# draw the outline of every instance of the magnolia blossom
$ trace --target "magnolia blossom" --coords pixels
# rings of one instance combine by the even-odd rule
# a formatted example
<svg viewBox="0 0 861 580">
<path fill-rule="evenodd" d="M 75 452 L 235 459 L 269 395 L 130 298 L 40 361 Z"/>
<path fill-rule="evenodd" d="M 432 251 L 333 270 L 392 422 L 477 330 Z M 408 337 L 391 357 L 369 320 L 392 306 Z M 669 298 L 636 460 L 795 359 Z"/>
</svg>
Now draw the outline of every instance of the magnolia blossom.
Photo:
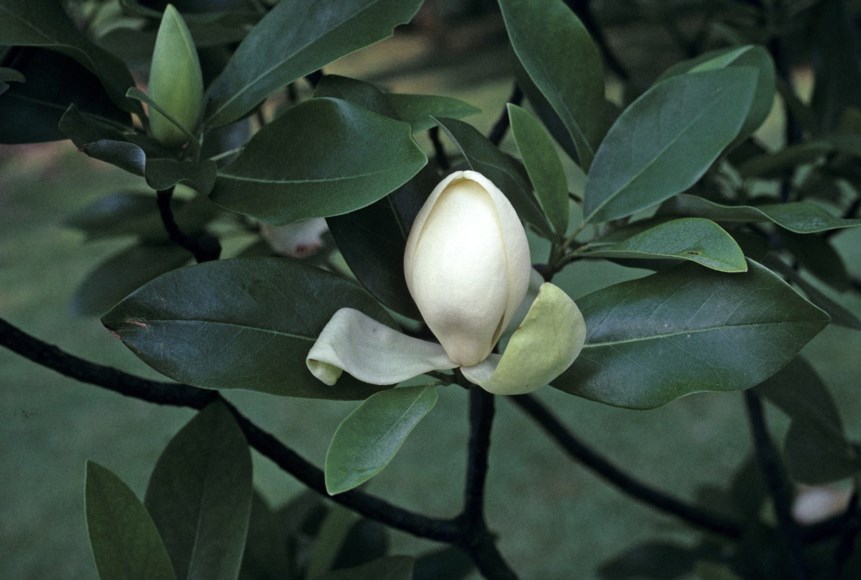
<svg viewBox="0 0 861 580">
<path fill-rule="evenodd" d="M 530 254 L 525 232 L 514 209 L 500 190 L 484 176 L 474 171 L 458 171 L 450 175 L 435 188 L 417 216 L 407 241 L 404 263 L 407 286 L 424 319 L 453 362 L 463 366 L 473 366 L 486 359 L 516 312 L 527 291 L 530 277 Z"/>
</svg>

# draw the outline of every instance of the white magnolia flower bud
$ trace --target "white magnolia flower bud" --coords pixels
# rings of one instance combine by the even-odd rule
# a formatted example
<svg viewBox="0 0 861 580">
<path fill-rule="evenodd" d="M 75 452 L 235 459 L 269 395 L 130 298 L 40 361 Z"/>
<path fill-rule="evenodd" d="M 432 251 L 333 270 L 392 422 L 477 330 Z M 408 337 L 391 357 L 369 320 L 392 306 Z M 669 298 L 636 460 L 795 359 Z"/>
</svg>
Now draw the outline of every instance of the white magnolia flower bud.
<svg viewBox="0 0 861 580">
<path fill-rule="evenodd" d="M 486 359 L 518 308 L 526 293 L 530 277 L 530 253 L 524 229 L 515 211 L 503 193 L 482 174 L 472 171 L 459 171 L 450 175 L 435 188 L 417 216 L 407 241 L 404 263 L 407 286 L 424 319 L 453 362 L 466 367 L 475 365 Z"/>
</svg>

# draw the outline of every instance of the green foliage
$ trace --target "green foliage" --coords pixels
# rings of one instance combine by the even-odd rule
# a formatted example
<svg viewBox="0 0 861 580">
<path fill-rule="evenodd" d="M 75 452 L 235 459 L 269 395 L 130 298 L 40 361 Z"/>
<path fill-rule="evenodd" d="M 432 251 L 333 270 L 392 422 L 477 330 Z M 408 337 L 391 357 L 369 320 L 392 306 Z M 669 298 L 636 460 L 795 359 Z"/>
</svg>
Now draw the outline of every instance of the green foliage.
<svg viewBox="0 0 861 580">
<path fill-rule="evenodd" d="M 438 396 L 434 387 L 422 386 L 418 387 L 404 387 L 381 392 L 370 397 L 343 421 L 335 433 L 327 451 L 325 463 L 326 487 L 330 494 L 336 494 L 355 488 L 376 475 L 389 463 L 400 448 L 406 438 L 436 403 Z"/>
<path fill-rule="evenodd" d="M 784 577 L 798 557 L 824 578 L 858 570 L 851 530 L 805 547 L 796 523 L 788 520 L 793 482 L 821 485 L 859 477 L 858 447 L 826 380 L 798 353 L 829 324 L 859 331 L 857 270 L 837 236 L 861 224 L 861 65 L 855 8 L 836 0 L 819 0 L 804 11 L 770 2 L 704 8 L 694 3 L 628 7 L 631 16 L 563 0 L 499 0 L 496 22 L 506 32 L 517 88 L 489 134 L 463 120 L 482 110 L 451 95 L 388 91 L 407 62 L 354 79 L 341 58 L 386 38 L 417 15 L 422 0 L 200 0 L 95 2 L 6 0 L 0 11 L 0 143 L 21 144 L 68 139 L 86 156 L 125 170 L 137 186 L 108 194 L 62 221 L 92 242 L 116 243 L 73 292 L 75 314 L 97 316 L 141 360 L 187 389 L 248 390 L 271 396 L 362 401 L 333 434 L 321 473 L 219 400 L 202 411 L 174 436 L 155 466 L 143 505 L 117 476 L 93 462 L 87 464 L 86 515 L 96 565 L 102 578 L 463 578 L 475 563 L 487 577 L 510 573 L 485 522 L 483 496 L 493 393 L 520 393 L 549 383 L 562 393 L 628 409 L 652 409 L 697 392 L 755 389 L 790 418 L 784 444 L 776 458 L 763 440 L 730 480 L 701 489 L 696 507 L 626 483 L 611 463 L 586 462 L 628 492 L 715 534 L 683 544 L 658 538 L 623 550 L 598 570 L 600 577 Z M 486 360 L 456 369 L 423 320 L 403 277 L 403 254 L 414 221 L 433 187 L 451 170 L 479 171 L 502 191 L 531 235 L 534 278 L 557 281 L 555 300 L 536 300 L 536 281 L 509 329 L 490 319 L 505 339 Z M 381 473 L 450 383 L 471 391 L 471 432 L 464 512 L 448 520 L 417 515 L 355 489 Z M 303 496 L 276 508 L 255 491 L 247 436 L 277 447 L 266 456 L 342 506 Z M 602 23 L 631 17 L 645 30 L 659 22 L 679 46 L 676 52 L 644 54 L 637 71 L 628 71 L 604 36 Z M 562 281 L 587 259 L 597 271 L 632 267 L 628 281 L 601 287 L 573 303 Z M 411 557 L 391 555 L 382 522 L 449 545 L 437 552 Z M 814 88 L 809 102 L 802 99 L 791 69 L 798 61 L 811 64 Z M 362 363 L 332 387 L 320 381 L 347 359 Z M 585 452 L 547 421 L 542 425 L 572 455 Z M 217 255 L 199 250 L 213 242 L 228 258 L 187 266 Z M 752 430 L 767 427 L 750 405 Z M 42 347 L 30 358 L 56 357 L 56 351 Z M 325 361 L 309 354 L 315 345 L 327 350 Z M 799 29 L 810 35 L 810 55 L 799 38 Z M 345 308 L 367 314 L 335 318 Z M 459 300 L 454 287 L 439 299 Z"/>
</svg>

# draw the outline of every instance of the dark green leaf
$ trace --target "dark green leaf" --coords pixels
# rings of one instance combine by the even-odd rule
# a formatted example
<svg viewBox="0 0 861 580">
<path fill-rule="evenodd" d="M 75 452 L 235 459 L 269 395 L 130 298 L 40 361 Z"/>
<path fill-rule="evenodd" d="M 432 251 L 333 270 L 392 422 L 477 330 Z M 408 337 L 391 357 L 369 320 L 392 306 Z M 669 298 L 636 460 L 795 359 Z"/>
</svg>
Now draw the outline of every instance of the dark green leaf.
<svg viewBox="0 0 861 580">
<path fill-rule="evenodd" d="M 767 179 L 783 178 L 785 172 L 793 170 L 800 166 L 814 162 L 832 151 L 832 144 L 824 140 L 816 140 L 788 146 L 773 153 L 768 153 L 750 158 L 739 165 L 738 169 L 744 177 L 755 177 Z"/>
<path fill-rule="evenodd" d="M 284 224 L 310 217 L 326 217 L 350 212 L 373 203 L 409 180 L 427 163 L 427 158 L 411 137 L 409 125 L 363 109 L 346 101 L 328 98 L 308 100 L 290 109 L 255 135 L 238 158 L 220 172 L 212 196 L 213 200 L 229 209 L 252 216 L 272 224 Z"/>
<path fill-rule="evenodd" d="M 831 244 L 828 238 L 824 236 L 804 236 L 780 230 L 777 234 L 780 246 L 791 254 L 799 266 L 807 271 L 836 290 L 843 292 L 851 288 L 851 281 L 847 268 L 840 255 Z"/>
<path fill-rule="evenodd" d="M 450 97 L 434 95 L 406 94 L 394 94 L 387 95 L 389 101 L 400 119 L 410 123 L 414 132 L 429 129 L 437 124 L 436 118 L 444 117 L 458 119 L 479 113 L 481 110 L 463 101 Z"/>
<path fill-rule="evenodd" d="M 711 269 L 723 272 L 743 272 L 747 270 L 747 264 L 742 250 L 728 233 L 712 221 L 700 218 L 682 218 L 668 221 L 647 229 L 635 228 L 633 235 L 627 236 L 625 230 L 617 230 L 606 245 L 602 239 L 592 243 L 591 250 L 584 253 L 584 257 L 599 258 L 658 258 L 679 259 L 692 261 Z"/>
<path fill-rule="evenodd" d="M 372 84 L 359 80 L 337 75 L 325 75 L 315 87 L 314 96 L 318 98 L 329 97 L 348 101 L 365 109 L 396 119 L 401 120 L 384 92 Z"/>
<path fill-rule="evenodd" d="M 803 483 L 814 485 L 828 483 L 849 477 L 861 470 L 861 458 L 845 436 L 839 412 L 825 385 L 812 367 L 804 359 L 797 357 L 784 369 L 756 388 L 791 418 L 792 422 L 786 438 L 785 451 L 787 465 L 793 478 Z"/>
<path fill-rule="evenodd" d="M 436 403 L 438 396 L 433 386 L 418 386 L 392 389 L 375 394 L 364 402 L 340 424 L 329 446 L 326 456 L 324 472 L 327 491 L 333 495 L 353 489 L 372 478 L 387 466 L 412 431 Z"/>
<path fill-rule="evenodd" d="M 646 578 L 652 580 L 672 580 L 682 577 L 686 577 L 693 569 L 695 564 L 701 557 L 702 548 L 698 546 L 689 546 L 657 540 L 638 544 L 615 556 L 610 560 L 603 563 L 599 569 L 599 578 L 606 580 L 629 580 Z"/>
<path fill-rule="evenodd" d="M 756 88 L 757 72 L 749 67 L 732 67 L 727 69 L 693 73 L 667 79 L 654 85 L 624 111 L 610 129 L 595 157 L 585 187 L 584 216 L 587 221 L 597 222 L 621 218 L 656 204 L 685 190 L 697 181 L 738 133 L 746 117 Z"/>
<path fill-rule="evenodd" d="M 451 119 L 437 119 L 441 127 L 464 155 L 469 168 L 482 174 L 493 182 L 506 196 L 512 204 L 521 219 L 532 224 L 547 235 L 552 235 L 552 229 L 538 203 L 532 194 L 527 174 L 521 165 L 513 159 L 504 154 L 477 130 L 467 123 Z"/>
<path fill-rule="evenodd" d="M 532 109 L 570 159 L 578 160 L 577 149 L 573 139 L 553 107 L 541 93 L 522 66 L 515 66 L 515 71 L 517 84 L 522 90 Z M 606 122 L 608 129 L 611 122 Z"/>
<path fill-rule="evenodd" d="M 819 2 L 812 12 L 810 20 L 813 25 L 812 46 L 812 65 L 816 80 L 811 101 L 811 106 L 817 114 L 821 130 L 829 130 L 835 127 L 842 113 L 850 106 L 861 107 L 861 63 L 858 55 L 861 48 L 856 25 L 843 2 L 833 1 Z"/>
<path fill-rule="evenodd" d="M 187 263 L 192 256 L 188 251 L 172 242 L 161 243 L 141 243 L 119 252 L 98 265 L 84 280 L 76 290 L 72 300 L 72 306 L 75 313 L 84 316 L 101 316 L 130 293 L 163 273 L 171 271 Z"/>
<path fill-rule="evenodd" d="M 692 215 L 727 222 L 772 222 L 785 229 L 798 234 L 807 234 L 848 227 L 855 227 L 861 225 L 861 219 L 843 219 L 832 216 L 822 207 L 809 202 L 794 202 L 782 204 L 768 204 L 756 206 L 732 206 L 719 204 L 694 195 L 681 194 L 661 205 L 661 213 L 679 215 Z"/>
<path fill-rule="evenodd" d="M 558 234 L 564 235 L 568 224 L 569 210 L 567 179 L 551 137 L 547 130 L 525 110 L 513 104 L 508 104 L 508 112 L 512 131 L 529 177 L 534 189 L 535 197 L 547 219 Z"/>
<path fill-rule="evenodd" d="M 382 303 L 403 315 L 418 319 L 418 310 L 407 288 L 403 271 L 403 262 L 407 236 L 412 222 L 419 209 L 439 180 L 437 174 L 428 164 L 415 177 L 391 194 L 369 206 L 343 216 L 335 216 L 327 219 L 328 225 L 342 255 L 357 279 Z"/>
<path fill-rule="evenodd" d="M 339 505 L 334 505 L 327 512 L 314 536 L 314 542 L 310 552 L 306 574 L 307 578 L 316 578 L 332 569 L 338 553 L 341 549 L 351 528 L 358 518 L 355 513 Z"/>
<path fill-rule="evenodd" d="M 145 168 L 145 177 L 148 185 L 156 190 L 166 190 L 180 183 L 185 184 L 203 195 L 207 195 L 213 188 L 216 180 L 217 166 L 215 162 L 210 160 L 203 160 L 199 162 L 187 162 L 170 159 L 148 159 Z"/>
<path fill-rule="evenodd" d="M 612 286 L 577 300 L 588 327 L 587 342 L 578 360 L 552 384 L 572 394 L 617 406 L 633 408 L 654 408 L 693 392 L 741 390 L 758 384 L 779 370 L 828 323 L 827 315 L 804 299 L 775 275 L 755 262 L 749 262 L 748 273 L 728 275 L 687 264 L 643 278 Z"/>
<path fill-rule="evenodd" d="M 412 580 L 414 560 L 407 556 L 388 556 L 356 567 L 329 572 L 321 576 L 318 576 L 312 580 Z"/>
<path fill-rule="evenodd" d="M 0 143 L 9 144 L 42 142 L 63 139 L 64 135 L 57 129 L 60 121 L 70 104 L 75 104 L 83 116 L 118 127 L 131 124 L 129 116 L 114 105 L 96 77 L 88 70 L 67 56 L 39 48 L 26 48 L 15 51 L 10 64 L 27 78 L 25 83 L 13 83 L 0 98 Z"/>
<path fill-rule="evenodd" d="M 678 63 L 661 75 L 660 80 L 687 73 L 741 66 L 752 67 L 758 71 L 757 86 L 748 115 L 737 138 L 737 141 L 750 135 L 758 129 L 769 115 L 774 102 L 776 81 L 774 64 L 767 49 L 761 46 L 746 45 L 739 47 L 733 47 L 707 52 L 695 58 Z"/>
<path fill-rule="evenodd" d="M 360 399 L 386 387 L 366 385 L 345 375 L 334 388 L 318 381 L 306 368 L 305 357 L 322 329 L 338 309 L 345 307 L 355 308 L 381 321 L 393 325 L 385 310 L 356 284 L 333 274 L 283 258 L 248 258 L 204 263 L 163 275 L 136 291 L 103 317 L 103 323 L 118 334 L 125 344 L 148 364 L 176 380 L 207 388 L 225 389 L 241 388 L 288 396 L 335 399 Z"/>
<path fill-rule="evenodd" d="M 19 71 L 15 69 L 3 67 L 0 67 L 0 82 L 5 83 L 13 82 L 22 83 L 26 81 L 25 76 Z"/>
<path fill-rule="evenodd" d="M 575 143 L 581 167 L 588 170 L 606 128 L 604 120 L 605 107 L 604 82 L 601 58 L 586 29 L 571 9 L 558 0 L 501 0 L 500 5 L 512 47 L 528 75 L 559 116 Z"/>
<path fill-rule="evenodd" d="M 386 556 L 389 548 L 388 533 L 387 528 L 381 524 L 373 520 L 363 518 L 355 522 L 350 528 L 332 565 L 333 570 L 358 566 Z"/>
<path fill-rule="evenodd" d="M 139 108 L 131 105 L 125 97 L 126 88 L 135 85 L 132 76 L 121 60 L 89 41 L 84 34 L 79 31 L 63 9 L 61 3 L 51 0 L 4 0 L 0 5 L 0 45 L 13 46 L 39 46 L 60 52 L 72 58 L 99 77 L 101 84 L 107 91 L 112 101 L 121 109 L 126 111 L 139 112 Z M 25 73 L 29 80 L 30 74 Z M 68 105 L 67 101 L 63 109 Z"/>
<path fill-rule="evenodd" d="M 237 577 L 246 540 L 252 499 L 252 468 L 250 451 L 244 436 L 229 410 L 221 402 L 214 402 L 199 413 L 174 436 L 161 455 L 153 471 L 146 493 L 145 504 L 161 534 L 176 571 L 183 578 L 229 579 Z"/>
<path fill-rule="evenodd" d="M 86 479 L 86 513 L 90 540 L 100 580 L 172 580 L 176 578 L 170 559 L 157 529 L 146 509 L 124 482 L 107 469 L 88 460 Z"/>
<path fill-rule="evenodd" d="M 128 136 L 113 126 L 84 115 L 75 104 L 71 104 L 63 115 L 58 126 L 60 132 L 69 137 L 79 150 L 91 157 L 111 164 L 136 175 L 143 176 L 146 163 L 146 152 L 139 146 L 126 140 Z"/>
<path fill-rule="evenodd" d="M 278 578 L 293 578 L 289 548 L 289 541 L 286 528 L 275 510 L 270 507 L 256 489 L 252 497 L 251 510 L 247 539 L 240 572 L 239 580 L 274 580 Z"/>
<path fill-rule="evenodd" d="M 410 21 L 421 4 L 420 0 L 282 0 L 252 29 L 239 46 L 223 72 L 209 87 L 206 125 L 212 126 L 224 125 L 247 114 L 272 92 L 344 55 L 388 37 L 395 26 Z"/>
</svg>

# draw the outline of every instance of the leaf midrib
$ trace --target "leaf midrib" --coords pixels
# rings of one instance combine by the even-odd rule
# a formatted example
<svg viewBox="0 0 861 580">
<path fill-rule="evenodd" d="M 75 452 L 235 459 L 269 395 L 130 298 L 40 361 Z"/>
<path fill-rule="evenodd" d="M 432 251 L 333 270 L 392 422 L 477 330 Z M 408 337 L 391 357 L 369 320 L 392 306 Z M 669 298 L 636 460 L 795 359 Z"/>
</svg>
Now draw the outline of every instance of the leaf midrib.
<svg viewBox="0 0 861 580">
<path fill-rule="evenodd" d="M 283 331 L 252 326 L 246 324 L 230 322 L 201 319 L 147 319 L 131 318 L 134 320 L 139 321 L 147 325 L 158 323 L 182 325 L 189 324 L 208 324 L 235 328 L 243 330 L 249 330 L 262 333 L 308 341 L 317 341 L 317 336 L 309 336 Z M 130 325 L 126 323 L 124 326 L 126 330 L 131 329 L 141 329 L 136 325 Z M 118 330 L 121 334 L 123 330 Z"/>
</svg>

